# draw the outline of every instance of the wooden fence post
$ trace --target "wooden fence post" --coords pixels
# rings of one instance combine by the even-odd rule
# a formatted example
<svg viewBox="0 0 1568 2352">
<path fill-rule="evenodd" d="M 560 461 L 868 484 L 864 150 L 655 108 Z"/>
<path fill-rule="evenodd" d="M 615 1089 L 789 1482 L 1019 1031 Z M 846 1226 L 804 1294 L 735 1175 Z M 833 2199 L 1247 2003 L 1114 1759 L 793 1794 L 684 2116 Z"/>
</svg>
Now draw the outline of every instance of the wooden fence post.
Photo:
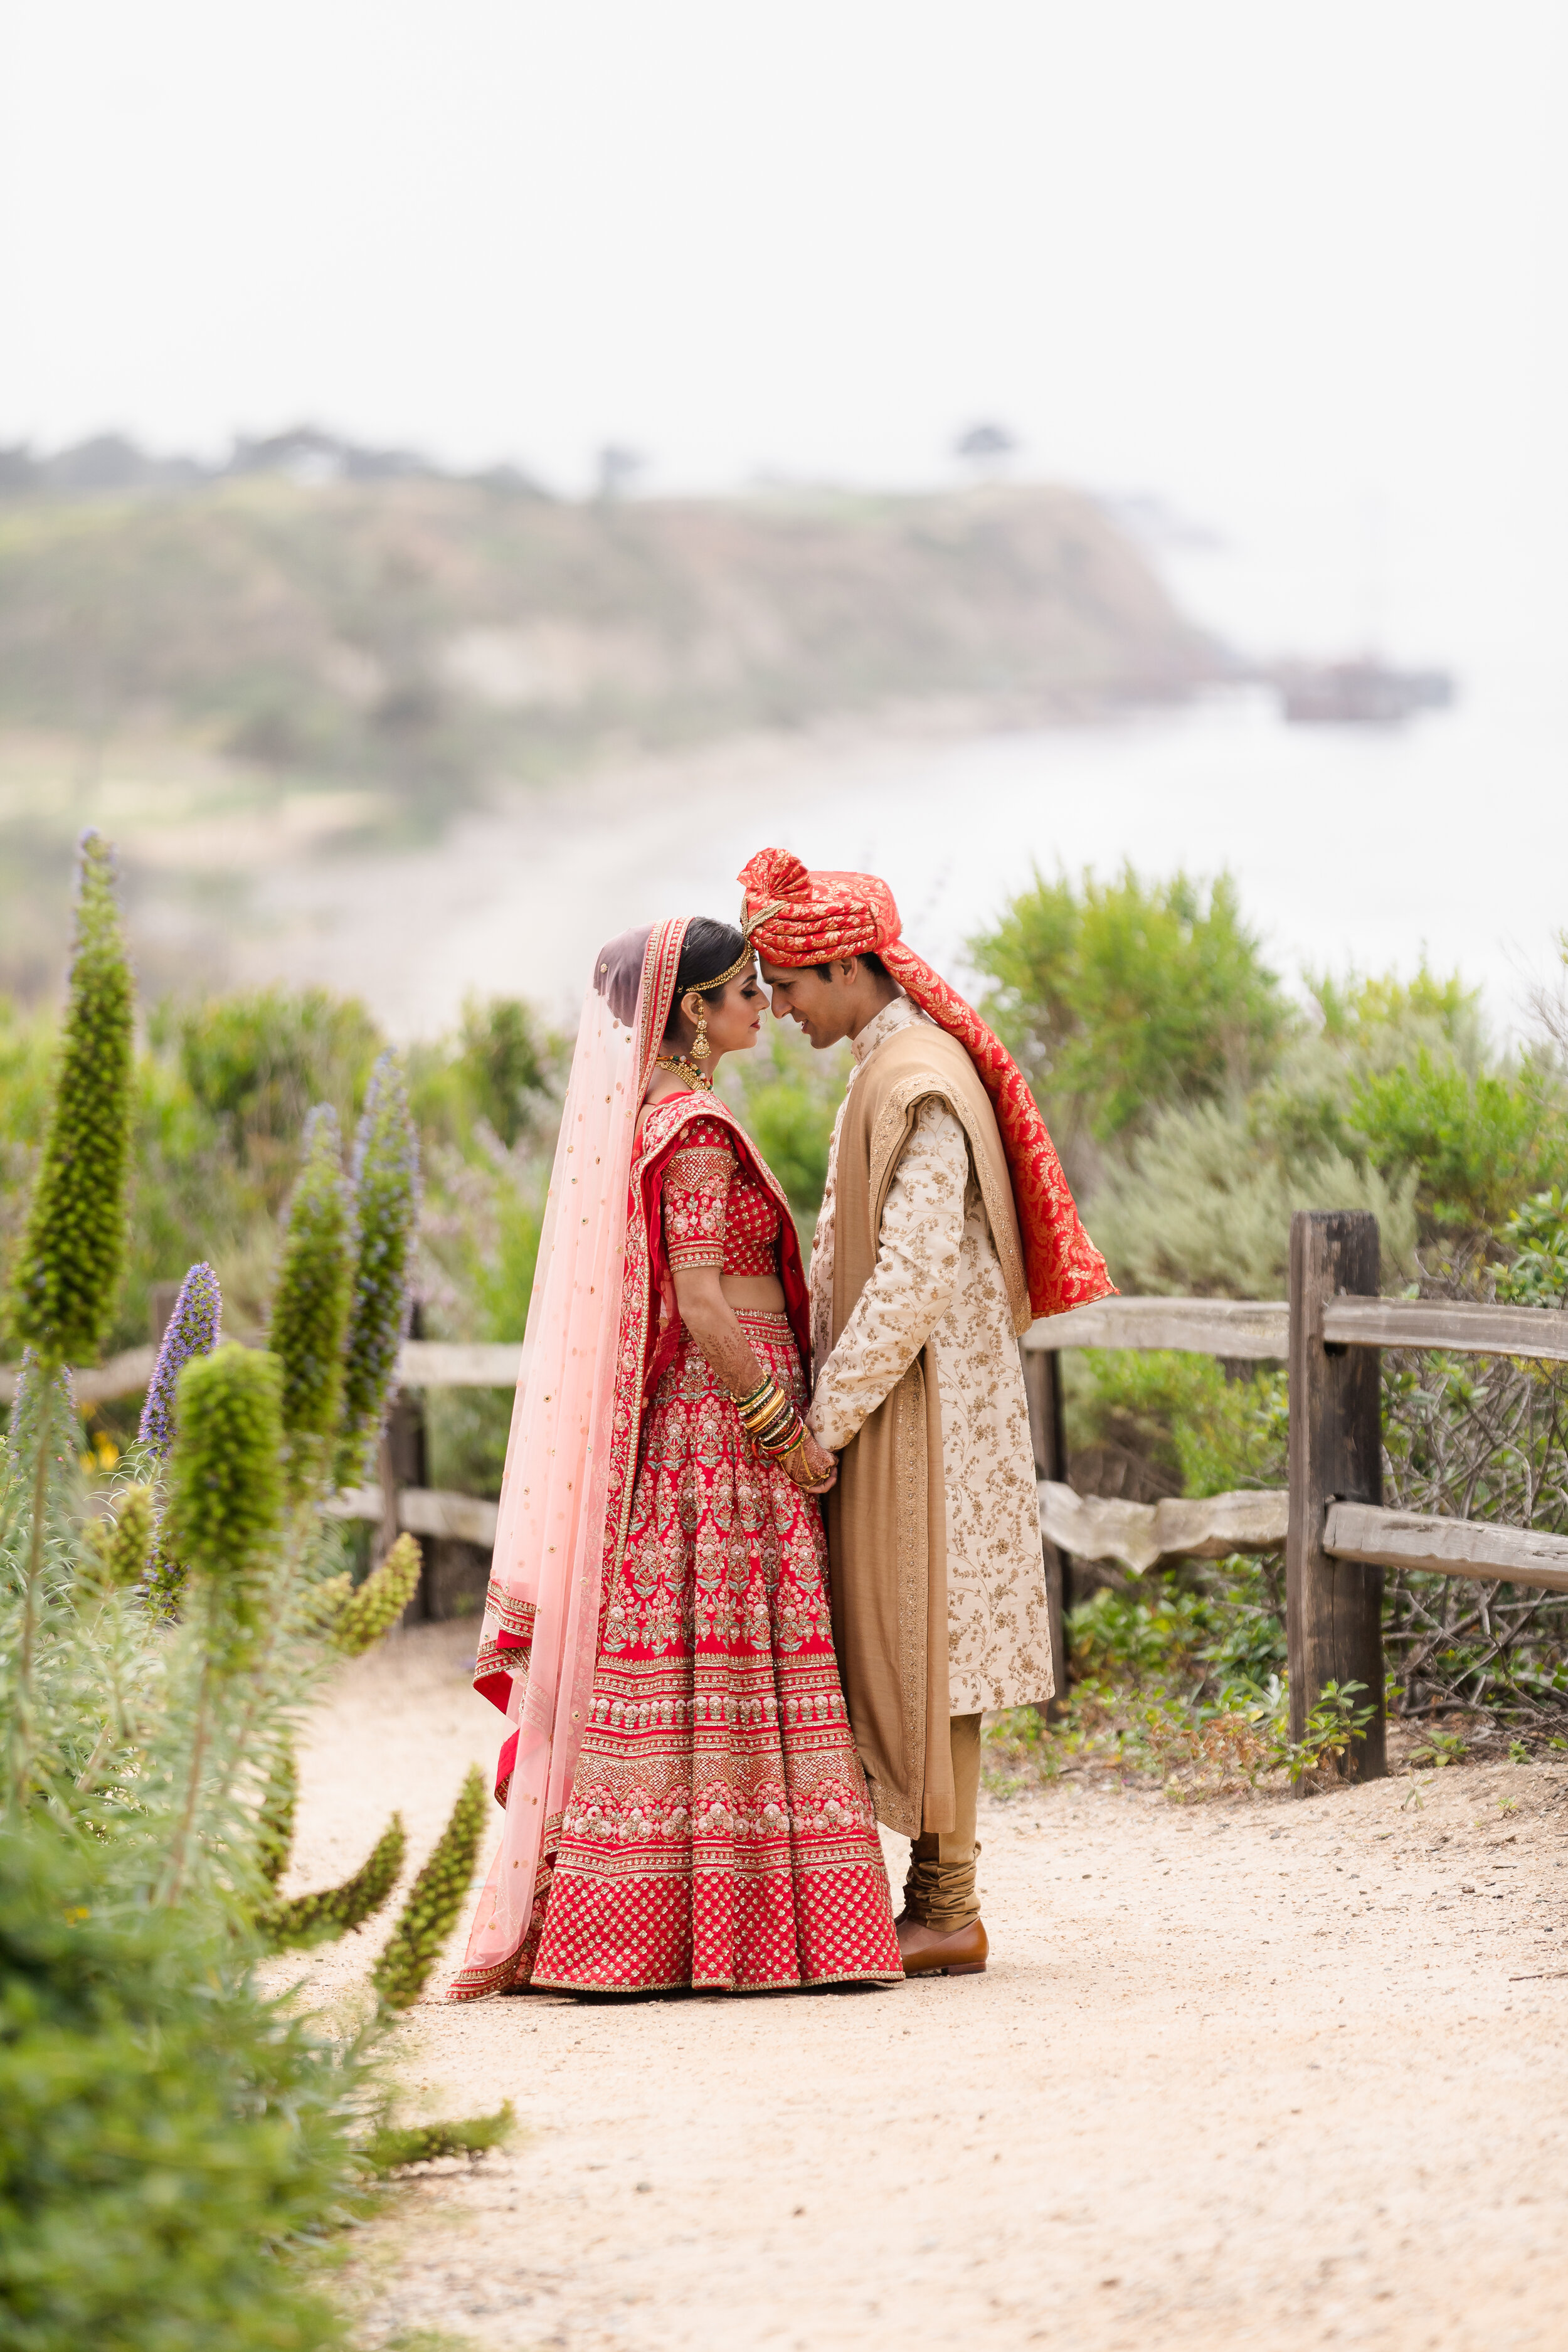
<svg viewBox="0 0 1568 2352">
<path fill-rule="evenodd" d="M 1325 1343 L 1321 1330 L 1324 1302 L 1337 1295 L 1377 1295 L 1380 1272 L 1378 1225 L 1369 1212 L 1296 1212 L 1290 1231 L 1289 1336 L 1289 1531 L 1287 1544 L 1287 1621 L 1291 1736 L 1301 1739 L 1311 1710 L 1327 1682 L 1362 1684 L 1354 1704 L 1377 1709 L 1363 1738 L 1352 1743 L 1335 1768 L 1344 1779 L 1360 1781 L 1387 1775 L 1382 1622 L 1383 1569 L 1333 1559 L 1323 1551 L 1325 1512 L 1331 1500 L 1382 1504 L 1380 1350 Z"/>
<path fill-rule="evenodd" d="M 1050 1350 L 1023 1349 L 1022 1358 L 1037 1477 L 1066 1483 L 1068 1475 L 1058 1353 Z M 1048 1628 L 1056 1685 L 1055 1696 L 1046 1706 L 1047 1720 L 1055 1720 L 1063 1711 L 1070 1676 L 1064 1616 L 1072 1605 L 1072 1571 L 1070 1557 L 1042 1535 L 1047 1595 Z"/>
</svg>

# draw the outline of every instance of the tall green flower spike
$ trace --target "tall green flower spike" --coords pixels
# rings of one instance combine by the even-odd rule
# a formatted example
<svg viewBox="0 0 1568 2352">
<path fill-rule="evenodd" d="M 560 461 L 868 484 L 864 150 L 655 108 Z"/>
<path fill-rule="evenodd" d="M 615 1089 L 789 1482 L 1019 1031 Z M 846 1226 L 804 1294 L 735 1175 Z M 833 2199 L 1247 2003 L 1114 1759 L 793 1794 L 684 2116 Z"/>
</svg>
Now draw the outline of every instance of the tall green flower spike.
<svg viewBox="0 0 1568 2352">
<path fill-rule="evenodd" d="M 445 1831 L 415 1883 L 388 1942 L 373 1970 L 373 1982 L 385 2008 L 405 2011 L 417 2000 L 468 1898 L 485 1815 L 485 1788 L 478 1768 L 470 1768 Z"/>
<path fill-rule="evenodd" d="M 204 1590 L 209 1608 L 209 1655 L 215 1666 L 226 1672 L 242 1664 L 262 1622 L 268 1570 L 282 1522 L 280 1367 L 273 1355 L 230 1343 L 185 1364 L 176 1390 L 176 1438 L 171 1459 L 169 1527 L 171 1550 Z"/>
<path fill-rule="evenodd" d="M 298 1769 L 292 1745 L 285 1745 L 277 1754 L 258 1811 L 256 1828 L 256 1855 L 262 1874 L 268 1885 L 276 1886 L 287 1867 L 292 1851 L 298 1796 Z"/>
<path fill-rule="evenodd" d="M 340 1937 L 373 1915 L 387 1899 L 402 1868 L 405 1852 L 405 1835 L 401 1816 L 394 1813 L 384 1832 L 362 1867 L 338 1886 L 274 1902 L 258 1918 L 258 1925 L 271 1949 L 302 1948 Z"/>
<path fill-rule="evenodd" d="M 374 2174 L 384 2177 L 411 2165 L 458 2155 L 478 2156 L 506 2141 L 515 2128 L 515 2114 L 510 2100 L 493 2114 L 460 2120 L 403 2126 L 383 2126 L 373 2134 L 363 2149 L 363 2160 Z"/>
<path fill-rule="evenodd" d="M 132 1105 L 133 988 L 115 897 L 111 847 L 101 836 L 89 831 L 82 839 L 75 938 L 67 1004 L 60 1034 L 51 1109 L 16 1274 L 9 1319 L 16 1340 L 34 1348 L 43 1367 L 96 1360 L 110 1322 L 124 1255 Z"/>
<path fill-rule="evenodd" d="M 353 1304 L 347 1346 L 337 1477 L 341 1486 L 374 1475 L 375 1454 L 395 1381 L 399 1348 L 407 1329 L 412 1265 L 419 1206 L 418 1144 L 408 1110 L 405 1077 L 393 1055 L 382 1055 L 373 1072 L 355 1141 L 354 1181 L 358 1231 Z"/>
<path fill-rule="evenodd" d="M 282 1424 L 290 1444 L 293 1484 L 303 1487 L 320 1465 L 323 1449 L 335 1433 L 342 1391 L 342 1358 L 353 1303 L 355 1244 L 353 1194 L 342 1169 L 341 1139 L 334 1113 L 325 1105 L 312 1111 L 305 1128 L 305 1161 L 292 1195 L 287 1221 L 282 1261 L 272 1307 L 269 1345 L 282 1368 Z"/>
<path fill-rule="evenodd" d="M 134 1484 L 124 1489 L 114 1501 L 113 1515 L 90 1521 L 84 1532 L 87 1549 L 98 1585 L 105 1593 L 135 1585 L 146 1567 L 154 1532 L 153 1494 L 150 1485 Z"/>
<path fill-rule="evenodd" d="M 347 1599 L 331 1620 L 325 1633 L 332 1647 L 346 1655 L 357 1657 L 388 1633 L 415 1595 L 423 1566 L 418 1544 L 410 1534 L 401 1534 L 378 1567 Z"/>
</svg>

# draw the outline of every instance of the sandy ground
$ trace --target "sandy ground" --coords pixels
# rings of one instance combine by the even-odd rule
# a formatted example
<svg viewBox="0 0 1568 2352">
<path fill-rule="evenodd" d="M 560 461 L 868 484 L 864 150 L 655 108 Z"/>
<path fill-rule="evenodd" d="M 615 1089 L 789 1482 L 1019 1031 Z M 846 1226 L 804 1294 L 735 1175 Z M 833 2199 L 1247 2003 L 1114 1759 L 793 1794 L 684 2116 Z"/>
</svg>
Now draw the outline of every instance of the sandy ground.
<svg viewBox="0 0 1568 2352">
<path fill-rule="evenodd" d="M 984 1978 L 816 1995 L 588 2001 L 550 1995 L 415 2010 L 402 2029 L 411 2105 L 426 2115 L 474 2113 L 510 2097 L 526 2129 L 479 2166 L 426 2168 L 364 2233 L 349 2274 L 366 2347 L 441 2343 L 637 2352 L 825 2351 L 886 2345 L 1110 2347 L 1365 2345 L 1488 2352 L 1562 2346 L 1568 2164 L 1568 1757 L 1559 1763 L 1462 1768 L 1302 1801 L 1262 1798 L 1194 1806 L 1065 1781 L 984 1811 L 983 1882 L 994 1959 Z M 307 1754 L 296 1887 L 345 1874 L 396 1805 L 422 1857 L 470 1759 L 491 1764 L 500 1720 L 465 1685 L 472 1627 L 421 1628 L 343 1671 Z M 362 1978 L 377 1937 L 370 1929 L 308 1963 L 324 1997 Z"/>
<path fill-rule="evenodd" d="M 452 1027 L 469 992 L 524 995 L 551 1018 L 574 1024 L 595 943 L 668 910 L 704 909 L 729 920 L 739 903 L 738 870 L 761 845 L 780 838 L 826 853 L 835 817 L 849 805 L 858 812 L 840 854 L 868 865 L 900 837 L 903 909 L 929 952 L 950 958 L 971 922 L 931 924 L 931 872 L 945 878 L 952 856 L 925 840 L 919 860 L 910 860 L 910 826 L 897 815 L 911 789 L 933 793 L 952 747 L 983 736 L 998 719 L 982 707 L 952 703 L 910 713 L 681 747 L 661 754 L 625 754 L 544 788 L 499 790 L 489 803 L 462 813 L 420 849 L 357 850 L 350 856 L 283 855 L 255 869 L 244 932 L 228 943 L 235 976 L 256 983 L 286 976 L 363 998 L 397 1041 Z"/>
</svg>

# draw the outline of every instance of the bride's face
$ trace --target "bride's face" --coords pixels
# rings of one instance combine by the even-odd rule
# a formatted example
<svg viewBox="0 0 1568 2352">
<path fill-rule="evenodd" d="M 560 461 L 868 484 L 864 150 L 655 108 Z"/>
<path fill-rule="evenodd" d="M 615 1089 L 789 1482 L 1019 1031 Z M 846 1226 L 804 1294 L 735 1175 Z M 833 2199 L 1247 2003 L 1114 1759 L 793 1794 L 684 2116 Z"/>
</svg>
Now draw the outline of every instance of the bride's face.
<svg viewBox="0 0 1568 2352">
<path fill-rule="evenodd" d="M 750 1050 L 756 1043 L 763 1015 L 768 1009 L 767 997 L 757 981 L 754 965 L 721 990 L 700 1000 L 703 1005 L 710 1055 L 703 1066 L 710 1072 L 717 1059 L 729 1053 Z M 689 1050 L 695 1037 L 696 996 L 690 993 L 682 1002 L 669 1031 L 682 1053 Z"/>
</svg>

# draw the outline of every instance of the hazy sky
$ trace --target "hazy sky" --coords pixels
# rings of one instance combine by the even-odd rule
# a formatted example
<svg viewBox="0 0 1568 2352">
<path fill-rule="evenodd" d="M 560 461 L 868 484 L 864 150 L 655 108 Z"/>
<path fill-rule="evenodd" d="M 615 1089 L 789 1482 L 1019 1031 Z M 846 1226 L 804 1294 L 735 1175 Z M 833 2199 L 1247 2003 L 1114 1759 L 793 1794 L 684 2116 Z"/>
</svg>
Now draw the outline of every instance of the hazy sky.
<svg viewBox="0 0 1568 2352">
<path fill-rule="evenodd" d="M 164 445 L 205 445 L 305 416 L 464 459 L 513 457 L 567 484 L 609 436 L 647 449 L 666 483 L 733 482 L 763 468 L 903 480 L 930 477 L 959 425 L 994 414 L 1026 436 L 1034 470 L 1203 500 L 1350 480 L 1393 494 L 1446 473 L 1479 498 L 1505 498 L 1552 458 L 1568 378 L 1563 345 L 1563 9 L 1540 0 L 9 0 L 3 58 L 0 433 L 50 442 L 116 423 Z"/>
<path fill-rule="evenodd" d="M 606 438 L 648 452 L 650 488 L 734 486 L 767 473 L 909 485 L 943 478 L 956 429 L 992 415 L 1024 436 L 1028 470 L 1110 492 L 1152 492 L 1228 534 L 1229 555 L 1179 563 L 1178 588 L 1245 643 L 1342 646 L 1359 635 L 1459 666 L 1475 756 L 1436 819 L 1415 786 L 1402 822 L 1466 839 L 1477 812 L 1531 811 L 1539 866 L 1562 869 L 1540 831 L 1568 756 L 1560 572 L 1568 523 L 1568 16 L 1560 0 L 9 0 L 0 14 L 0 437 L 57 444 L 111 425 L 165 448 L 205 448 L 304 419 L 469 464 L 513 458 L 559 488 L 581 488 Z M 1142 845 L 1108 803 L 1101 858 Z M 1229 837 L 1190 845 L 1205 870 L 1234 852 Z M 1458 922 L 1439 958 L 1473 953 Z"/>
</svg>

